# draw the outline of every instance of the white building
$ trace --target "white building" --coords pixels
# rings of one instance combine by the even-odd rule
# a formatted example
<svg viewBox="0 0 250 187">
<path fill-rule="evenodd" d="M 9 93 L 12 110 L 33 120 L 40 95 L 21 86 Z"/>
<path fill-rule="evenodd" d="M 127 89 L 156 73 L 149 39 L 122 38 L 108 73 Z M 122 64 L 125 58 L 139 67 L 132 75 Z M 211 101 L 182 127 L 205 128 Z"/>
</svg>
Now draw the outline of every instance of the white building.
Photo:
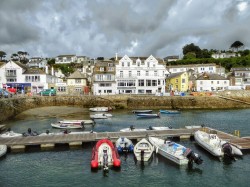
<svg viewBox="0 0 250 187">
<path fill-rule="evenodd" d="M 47 64 L 47 60 L 40 57 L 32 57 L 27 64 L 28 67 L 32 68 L 36 67 L 34 68 L 45 68 L 45 67 Z"/>
<path fill-rule="evenodd" d="M 216 54 L 212 54 L 212 58 L 218 59 L 221 58 L 230 58 L 238 56 L 240 56 L 240 54 L 235 55 L 237 54 L 235 53 L 214 53 Z"/>
<path fill-rule="evenodd" d="M 115 61 L 109 60 L 105 60 L 107 61 L 100 61 L 95 63 L 94 72 L 93 71 L 92 90 L 94 95 L 112 95 L 116 94 L 116 89 L 115 72 L 116 70 Z"/>
<path fill-rule="evenodd" d="M 213 91 L 224 90 L 228 89 L 228 88 L 230 84 L 228 79 L 224 77 L 217 74 L 209 74 L 205 73 L 198 77 L 197 76 L 196 83 L 196 91 Z"/>
<path fill-rule="evenodd" d="M 119 60 L 118 64 L 116 64 L 116 74 L 117 94 L 148 94 L 165 93 L 165 80 L 167 72 L 165 66 L 164 61 L 154 58 L 152 55 L 148 57 L 129 57 L 126 55 Z"/>
<path fill-rule="evenodd" d="M 77 61 L 77 56 L 75 55 L 60 55 L 56 57 L 55 60 L 55 64 L 65 64 L 76 63 Z"/>
<path fill-rule="evenodd" d="M 194 70 L 194 73 L 197 74 L 201 74 L 206 72 L 207 73 L 216 73 L 216 64 L 212 63 L 213 64 L 198 64 L 182 65 L 175 65 L 167 66 L 167 69 L 169 73 L 174 73 L 185 72 L 190 70 Z"/>
</svg>

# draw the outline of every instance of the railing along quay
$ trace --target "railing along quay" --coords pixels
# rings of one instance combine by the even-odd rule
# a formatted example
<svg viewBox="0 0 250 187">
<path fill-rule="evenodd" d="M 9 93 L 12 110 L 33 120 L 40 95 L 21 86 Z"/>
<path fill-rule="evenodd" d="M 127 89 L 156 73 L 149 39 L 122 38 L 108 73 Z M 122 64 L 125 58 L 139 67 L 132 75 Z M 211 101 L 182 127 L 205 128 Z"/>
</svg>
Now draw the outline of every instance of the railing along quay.
<svg viewBox="0 0 250 187">
<path fill-rule="evenodd" d="M 205 128 L 180 129 L 158 130 L 141 131 L 123 132 L 103 132 L 84 134 L 70 134 L 52 135 L 36 136 L 20 137 L 4 138 L 0 138 L 0 144 L 6 145 L 11 149 L 25 149 L 26 146 L 30 146 L 35 145 L 39 146 L 42 148 L 46 148 L 53 147 L 57 144 L 69 144 L 69 146 L 81 145 L 85 142 L 94 142 L 104 138 L 108 138 L 112 140 L 112 141 L 116 141 L 119 137 L 123 136 L 133 140 L 137 140 L 148 136 L 163 137 L 165 138 L 170 137 L 176 137 L 182 139 L 189 139 L 193 135 L 196 130 L 201 130 L 212 133 L 217 133 L 218 137 L 224 140 L 228 141 L 236 146 L 241 149 L 250 149 L 250 139 L 246 138 L 240 138 L 227 133 L 210 128 L 205 127 Z"/>
</svg>

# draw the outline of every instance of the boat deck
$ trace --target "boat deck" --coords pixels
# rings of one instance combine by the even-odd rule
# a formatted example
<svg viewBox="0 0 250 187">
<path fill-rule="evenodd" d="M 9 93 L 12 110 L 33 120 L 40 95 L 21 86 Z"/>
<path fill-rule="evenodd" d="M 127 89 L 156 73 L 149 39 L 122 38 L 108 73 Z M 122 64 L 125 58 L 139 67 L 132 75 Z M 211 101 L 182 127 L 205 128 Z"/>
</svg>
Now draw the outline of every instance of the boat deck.
<svg viewBox="0 0 250 187">
<path fill-rule="evenodd" d="M 179 137 L 180 139 L 185 138 L 189 138 L 193 135 L 196 130 L 203 130 L 207 132 L 216 132 L 219 138 L 229 141 L 241 149 L 245 150 L 250 149 L 250 138 L 240 138 L 236 136 L 220 131 L 206 127 L 204 128 L 179 129 L 159 130 L 142 131 L 122 132 L 103 132 L 84 134 L 65 134 L 59 135 L 37 136 L 20 137 L 4 138 L 0 138 L 0 144 L 4 144 L 12 149 L 25 148 L 25 146 L 35 145 L 39 145 L 40 147 L 44 147 L 48 145 L 52 147 L 58 144 L 80 145 L 84 142 L 92 142 L 97 141 L 104 138 L 108 138 L 112 140 L 112 141 L 116 141 L 119 137 L 124 136 L 130 139 L 138 140 L 144 138 L 148 136 L 161 137 Z"/>
</svg>

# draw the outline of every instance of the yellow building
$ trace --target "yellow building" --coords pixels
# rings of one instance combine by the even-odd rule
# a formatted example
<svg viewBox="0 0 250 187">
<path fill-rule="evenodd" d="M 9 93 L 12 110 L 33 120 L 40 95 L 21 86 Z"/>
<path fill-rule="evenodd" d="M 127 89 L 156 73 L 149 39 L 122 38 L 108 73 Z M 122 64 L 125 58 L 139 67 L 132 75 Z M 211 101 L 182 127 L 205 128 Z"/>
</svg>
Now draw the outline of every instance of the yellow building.
<svg viewBox="0 0 250 187">
<path fill-rule="evenodd" d="M 188 90 L 188 76 L 187 72 L 180 72 L 178 73 L 173 73 L 169 75 L 166 79 L 166 90 L 169 91 L 174 91 L 183 92 Z"/>
</svg>

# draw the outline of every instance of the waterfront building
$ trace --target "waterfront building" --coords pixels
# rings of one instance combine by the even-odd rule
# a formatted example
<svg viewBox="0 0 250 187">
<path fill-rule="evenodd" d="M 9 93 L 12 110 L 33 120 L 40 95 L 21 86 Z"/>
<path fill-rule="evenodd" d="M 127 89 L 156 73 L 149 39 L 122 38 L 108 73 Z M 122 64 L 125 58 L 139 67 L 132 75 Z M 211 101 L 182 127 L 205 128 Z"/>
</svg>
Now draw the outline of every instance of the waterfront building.
<svg viewBox="0 0 250 187">
<path fill-rule="evenodd" d="M 76 63 L 77 61 L 77 56 L 75 55 L 60 55 L 56 57 L 55 60 L 55 64 L 65 64 Z"/>
<path fill-rule="evenodd" d="M 22 92 L 27 92 L 31 90 L 31 84 L 25 82 L 25 78 L 23 74 L 28 68 L 27 66 L 19 62 L 15 61 L 10 61 L 6 63 L 3 63 L 0 67 L 0 79 L 1 87 L 5 87 L 5 88 L 9 87 L 10 88 L 14 88 L 19 91 Z"/>
<path fill-rule="evenodd" d="M 164 58 L 163 58 L 166 63 L 170 62 L 174 62 L 180 60 L 180 57 L 177 55 L 171 55 L 173 56 L 168 56 Z"/>
<path fill-rule="evenodd" d="M 220 75 L 216 74 L 211 74 L 205 73 L 198 77 L 197 76 L 196 83 L 196 91 L 220 91 L 227 90 L 229 86 L 229 80 L 226 78 Z"/>
<path fill-rule="evenodd" d="M 76 71 L 72 73 L 69 77 L 65 78 L 67 79 L 67 89 L 62 91 L 64 92 L 71 95 L 76 95 L 87 94 L 89 93 L 89 89 L 86 75 L 81 72 L 77 70 Z M 60 92 L 60 91 L 61 88 L 57 90 Z M 63 87 L 62 89 L 64 89 Z"/>
<path fill-rule="evenodd" d="M 198 75 L 206 72 L 209 73 L 216 73 L 216 64 L 214 63 L 210 63 L 212 64 L 197 64 L 181 65 L 174 65 L 168 66 L 166 67 L 168 72 L 171 73 L 185 72 L 191 69 L 195 71 L 193 72 Z"/>
<path fill-rule="evenodd" d="M 114 95 L 116 92 L 116 85 L 115 74 L 116 70 L 115 61 L 111 60 L 102 60 L 104 61 L 99 61 L 95 63 L 95 65 L 93 73 L 92 87 L 92 91 L 94 95 Z"/>
<path fill-rule="evenodd" d="M 230 85 L 236 89 L 241 89 L 248 88 L 246 89 L 250 88 L 250 67 L 243 67 L 239 68 L 231 68 L 230 72 L 233 74 L 230 76 L 230 83 L 231 83 Z"/>
<path fill-rule="evenodd" d="M 167 78 L 166 79 L 166 89 L 169 93 L 171 91 L 178 92 L 184 92 L 188 90 L 188 84 L 189 86 L 188 77 L 189 79 L 188 74 L 187 72 L 179 72 L 177 73 L 173 73 L 169 74 Z"/>
<path fill-rule="evenodd" d="M 148 57 L 129 57 L 126 55 L 119 60 L 116 56 L 116 82 L 117 86 L 116 93 L 119 94 L 152 94 L 165 93 L 165 82 L 166 74 L 169 74 L 166 70 L 164 61 L 161 59 L 157 59 L 151 55 Z"/>
</svg>

